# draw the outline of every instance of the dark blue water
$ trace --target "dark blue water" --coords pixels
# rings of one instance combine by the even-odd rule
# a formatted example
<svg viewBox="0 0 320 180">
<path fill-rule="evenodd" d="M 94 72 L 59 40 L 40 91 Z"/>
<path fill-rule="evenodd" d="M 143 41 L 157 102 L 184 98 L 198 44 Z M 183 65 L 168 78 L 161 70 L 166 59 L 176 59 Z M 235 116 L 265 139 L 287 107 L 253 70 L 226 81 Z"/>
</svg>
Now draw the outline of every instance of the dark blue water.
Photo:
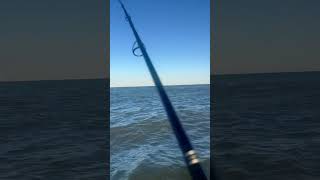
<svg viewBox="0 0 320 180">
<path fill-rule="evenodd" d="M 69 179 L 105 179 L 108 175 L 108 138 L 107 101 L 108 88 L 106 80 L 69 80 L 65 81 L 48 81 L 26 82 L 16 82 L 0 83 L 0 179 L 6 180 L 15 179 L 13 180 L 46 179 L 54 180 Z"/>
<path fill-rule="evenodd" d="M 290 73 L 247 75 L 226 75 L 216 76 L 212 78 L 213 82 L 213 114 L 212 127 L 213 137 L 211 138 L 213 145 L 212 151 L 214 163 L 221 180 L 242 180 L 315 180 L 320 179 L 320 72 L 311 72 L 309 73 Z"/>
<path fill-rule="evenodd" d="M 112 180 L 135 179 L 148 179 L 157 180 L 163 179 L 186 180 L 190 178 L 184 163 L 182 155 L 172 131 L 159 97 L 155 87 L 134 87 L 130 88 L 111 88 L 110 127 L 110 141 L 111 169 L 110 174 Z M 210 139 L 210 85 L 191 85 L 189 86 L 167 86 L 166 89 L 171 100 L 192 142 L 202 161 L 207 174 L 209 175 Z"/>
</svg>

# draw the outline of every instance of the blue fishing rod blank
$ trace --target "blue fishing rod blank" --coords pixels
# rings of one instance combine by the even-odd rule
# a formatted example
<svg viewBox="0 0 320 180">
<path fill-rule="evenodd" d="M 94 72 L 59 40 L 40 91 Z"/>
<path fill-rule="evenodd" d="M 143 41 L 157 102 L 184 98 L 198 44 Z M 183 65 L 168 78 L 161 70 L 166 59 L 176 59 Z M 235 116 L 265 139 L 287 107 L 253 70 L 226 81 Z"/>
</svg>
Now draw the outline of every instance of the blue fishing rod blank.
<svg viewBox="0 0 320 180">
<path fill-rule="evenodd" d="M 176 137 L 183 154 L 184 159 L 188 168 L 190 174 L 194 180 L 206 180 L 207 178 L 203 170 L 197 157 L 196 153 L 191 144 L 189 139 L 186 134 L 170 100 L 165 90 L 155 69 L 148 54 L 144 45 L 136 30 L 132 21 L 122 2 L 119 0 L 122 8 L 125 14 L 126 20 L 128 21 L 131 28 L 136 39 L 134 46 L 137 45 L 137 47 L 133 47 L 133 54 L 136 56 L 143 56 L 147 66 L 149 70 L 161 99 L 163 105 L 165 109 L 170 123 L 174 133 Z M 140 49 L 142 55 L 138 55 L 134 52 L 138 49 Z"/>
</svg>

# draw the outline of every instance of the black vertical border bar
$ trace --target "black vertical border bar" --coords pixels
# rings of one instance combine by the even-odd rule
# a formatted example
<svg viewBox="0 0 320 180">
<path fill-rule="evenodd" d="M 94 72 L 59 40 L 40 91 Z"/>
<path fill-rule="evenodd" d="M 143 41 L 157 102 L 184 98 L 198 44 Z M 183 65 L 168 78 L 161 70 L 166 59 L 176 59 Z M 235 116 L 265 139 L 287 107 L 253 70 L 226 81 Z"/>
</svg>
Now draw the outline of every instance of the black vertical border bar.
<svg viewBox="0 0 320 180">
<path fill-rule="evenodd" d="M 216 174 L 214 166 L 214 150 L 213 146 L 214 136 L 214 126 L 213 103 L 213 99 L 214 94 L 213 89 L 214 91 L 213 82 L 213 77 L 214 71 L 213 67 L 214 63 L 214 54 L 215 56 L 214 49 L 214 27 L 215 29 L 214 22 L 214 1 L 216 0 L 210 0 L 210 175 L 211 179 L 217 179 L 216 176 Z"/>
<path fill-rule="evenodd" d="M 110 178 L 110 0 L 106 0 L 106 18 L 104 23 L 106 23 L 105 26 L 105 46 L 106 44 L 105 50 L 106 66 L 107 64 L 106 79 L 107 80 L 106 85 L 106 127 L 107 127 L 106 131 L 107 141 L 107 151 L 106 149 L 107 155 L 107 159 L 106 170 L 107 178 L 105 179 L 109 180 Z"/>
</svg>

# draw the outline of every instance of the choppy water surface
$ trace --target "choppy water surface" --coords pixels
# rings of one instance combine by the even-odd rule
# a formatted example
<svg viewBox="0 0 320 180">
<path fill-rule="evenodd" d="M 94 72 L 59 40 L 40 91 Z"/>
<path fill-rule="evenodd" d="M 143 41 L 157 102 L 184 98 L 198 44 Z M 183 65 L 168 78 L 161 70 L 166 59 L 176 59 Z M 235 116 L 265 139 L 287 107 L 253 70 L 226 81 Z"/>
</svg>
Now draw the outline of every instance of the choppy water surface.
<svg viewBox="0 0 320 180">
<path fill-rule="evenodd" d="M 0 180 L 31 180 L 46 179 L 50 180 L 73 179 L 86 179 L 105 180 L 108 175 L 108 134 L 106 110 L 107 104 L 107 80 L 68 80 L 64 81 L 48 81 L 26 82 L 0 82 Z"/>
<path fill-rule="evenodd" d="M 216 76 L 213 78 L 213 131 L 214 135 L 212 139 L 213 147 L 212 152 L 216 168 L 221 180 L 303 180 L 316 180 L 320 179 L 320 72 L 311 72 L 309 73 L 290 73 L 247 75 L 230 75 Z"/>
<path fill-rule="evenodd" d="M 110 174 L 112 180 L 133 179 L 173 179 L 177 180 L 181 179 L 190 179 L 182 158 L 182 155 L 172 131 L 164 110 L 155 87 L 131 87 L 129 88 L 111 88 L 111 102 L 110 141 L 111 169 Z M 203 161 L 203 166 L 209 174 L 210 136 L 210 85 L 191 85 L 189 86 L 167 86 L 166 88 L 169 96 L 187 132 L 199 155 Z"/>
</svg>

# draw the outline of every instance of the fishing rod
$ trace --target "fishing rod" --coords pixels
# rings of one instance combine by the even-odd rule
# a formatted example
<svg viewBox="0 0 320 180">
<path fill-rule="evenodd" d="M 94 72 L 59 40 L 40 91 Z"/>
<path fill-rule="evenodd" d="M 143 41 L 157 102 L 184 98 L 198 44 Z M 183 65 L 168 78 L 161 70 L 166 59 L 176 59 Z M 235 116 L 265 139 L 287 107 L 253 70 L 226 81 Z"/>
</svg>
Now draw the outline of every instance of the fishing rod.
<svg viewBox="0 0 320 180">
<path fill-rule="evenodd" d="M 132 51 L 135 56 L 143 56 L 147 66 L 149 70 L 157 89 L 161 99 L 162 103 L 165 108 L 168 117 L 174 133 L 178 141 L 180 148 L 181 149 L 190 174 L 194 180 L 207 180 L 206 176 L 200 164 L 200 162 L 186 134 L 170 100 L 165 90 L 155 69 L 148 54 L 144 45 L 135 28 L 130 16 L 129 15 L 122 2 L 119 0 L 119 2 L 125 14 L 127 20 L 132 30 L 136 40 L 133 46 Z M 137 54 L 135 51 L 140 48 L 141 54 Z"/>
</svg>

